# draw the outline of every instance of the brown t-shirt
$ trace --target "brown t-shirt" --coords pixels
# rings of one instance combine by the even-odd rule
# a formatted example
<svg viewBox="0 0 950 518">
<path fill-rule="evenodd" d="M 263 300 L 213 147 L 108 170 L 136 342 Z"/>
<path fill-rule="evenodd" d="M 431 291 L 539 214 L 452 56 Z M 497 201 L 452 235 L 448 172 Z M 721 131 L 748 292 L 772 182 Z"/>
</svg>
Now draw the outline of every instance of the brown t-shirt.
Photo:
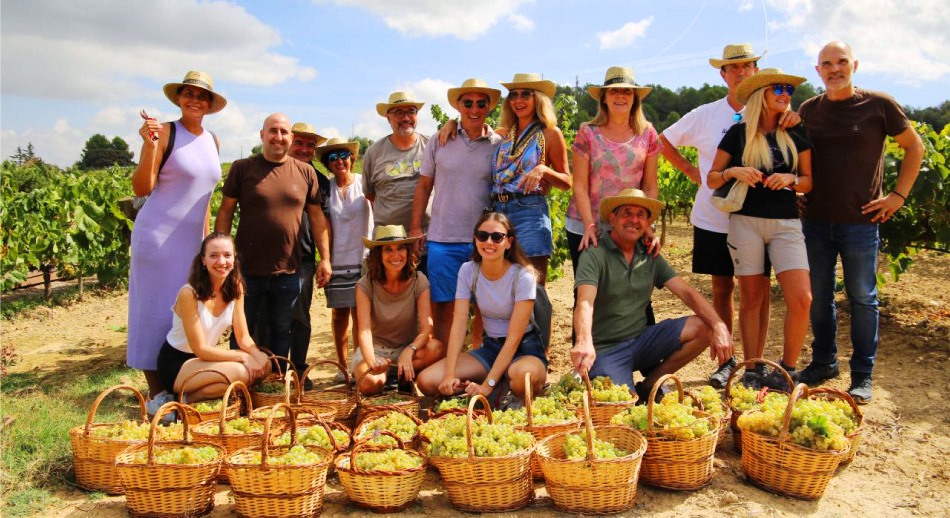
<svg viewBox="0 0 950 518">
<path fill-rule="evenodd" d="M 861 207 L 882 195 L 883 168 L 886 137 L 901 134 L 910 124 L 902 109 L 891 96 L 857 88 L 853 97 L 840 101 L 829 101 L 824 93 L 804 102 L 799 109 L 809 139 L 814 147 L 812 162 L 813 189 L 808 196 L 808 202 L 803 219 L 838 224 L 868 224 L 874 214 L 861 214 Z"/>
<path fill-rule="evenodd" d="M 269 275 L 295 273 L 300 266 L 301 258 L 299 239 L 299 231 L 306 204 L 320 206 L 321 200 L 316 173 L 311 165 L 294 159 L 289 159 L 282 163 L 270 162 L 261 155 L 233 161 L 223 187 L 223 195 L 238 199 L 240 217 L 235 242 L 242 266 L 242 271 L 247 275 Z"/>
<path fill-rule="evenodd" d="M 400 294 L 391 294 L 365 274 L 357 283 L 357 288 L 369 297 L 372 305 L 371 314 L 372 330 L 374 347 L 389 349 L 403 347 L 416 338 L 418 334 L 418 327 L 417 300 L 420 294 L 429 289 L 429 282 L 424 274 L 417 272 L 416 278 L 410 281 L 410 285 Z"/>
</svg>

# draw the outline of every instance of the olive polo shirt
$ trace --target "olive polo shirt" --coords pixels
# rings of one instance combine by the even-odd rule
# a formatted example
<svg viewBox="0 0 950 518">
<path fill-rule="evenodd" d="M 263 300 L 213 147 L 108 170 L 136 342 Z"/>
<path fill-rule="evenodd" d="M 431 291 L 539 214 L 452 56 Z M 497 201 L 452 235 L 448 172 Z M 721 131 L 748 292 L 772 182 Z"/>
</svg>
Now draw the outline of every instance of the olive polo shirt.
<svg viewBox="0 0 950 518">
<path fill-rule="evenodd" d="M 648 255 L 642 242 L 637 242 L 632 263 L 628 263 L 623 254 L 608 234 L 603 234 L 597 247 L 590 247 L 581 254 L 575 278 L 575 288 L 586 285 L 598 287 L 593 306 L 592 337 L 595 349 L 600 354 L 607 352 L 622 342 L 637 337 L 647 327 L 646 307 L 650 300 L 654 287 L 661 288 L 677 274 L 662 256 L 654 258 Z"/>
</svg>

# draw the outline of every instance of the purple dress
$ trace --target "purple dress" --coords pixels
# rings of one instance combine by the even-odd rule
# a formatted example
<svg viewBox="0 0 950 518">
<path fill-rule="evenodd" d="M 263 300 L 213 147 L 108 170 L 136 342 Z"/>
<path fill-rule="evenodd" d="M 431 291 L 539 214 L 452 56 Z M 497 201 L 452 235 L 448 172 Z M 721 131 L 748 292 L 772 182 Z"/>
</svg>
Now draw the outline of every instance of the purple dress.
<svg viewBox="0 0 950 518">
<path fill-rule="evenodd" d="M 217 147 L 210 131 L 204 130 L 200 137 L 193 135 L 176 120 L 176 136 L 173 150 L 159 174 L 157 182 L 147 201 L 136 217 L 131 238 L 131 262 L 129 278 L 129 301 L 127 365 L 142 370 L 156 370 L 158 353 L 172 325 L 172 313 L 168 310 L 175 302 L 180 287 L 186 284 L 191 262 L 199 250 L 205 231 L 205 220 L 209 206 L 211 195 L 222 175 Z"/>
</svg>

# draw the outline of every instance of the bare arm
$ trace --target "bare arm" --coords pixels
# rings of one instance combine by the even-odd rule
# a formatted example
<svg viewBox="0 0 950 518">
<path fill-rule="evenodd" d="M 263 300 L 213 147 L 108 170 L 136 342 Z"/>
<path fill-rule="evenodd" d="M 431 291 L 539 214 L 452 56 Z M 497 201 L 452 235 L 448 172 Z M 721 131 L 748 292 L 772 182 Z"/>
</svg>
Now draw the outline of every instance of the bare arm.
<svg viewBox="0 0 950 518">
<path fill-rule="evenodd" d="M 223 196 L 219 209 L 216 215 L 214 228 L 215 232 L 231 235 L 232 231 L 233 218 L 237 204 L 237 199 L 226 196 Z"/>
<path fill-rule="evenodd" d="M 511 316 L 505 341 L 485 379 L 481 384 L 470 383 L 466 388 L 466 393 L 473 395 L 479 393 L 486 396 L 492 392 L 493 388 L 488 385 L 488 380 L 491 379 L 496 381 L 500 380 L 510 365 L 513 358 L 519 347 L 530 319 L 534 304 L 534 300 L 523 300 L 514 302 L 513 312 Z"/>
<path fill-rule="evenodd" d="M 545 129 L 546 153 L 546 160 L 550 167 L 545 166 L 543 180 L 552 186 L 560 189 L 568 191 L 572 189 L 572 180 L 568 163 L 568 156 L 566 143 L 563 134 L 559 128 Z"/>
<path fill-rule="evenodd" d="M 713 189 L 717 189 L 732 179 L 747 183 L 750 187 L 754 187 L 763 177 L 762 173 L 755 168 L 743 166 L 737 167 L 727 167 L 731 159 L 731 155 L 718 148 L 713 163 L 707 177 L 707 186 Z"/>
<path fill-rule="evenodd" d="M 132 176 L 131 182 L 135 196 L 146 196 L 151 193 L 158 180 L 160 160 L 165 151 L 169 135 L 168 125 L 159 123 L 156 119 L 149 119 L 144 121 L 139 133 L 143 139 L 143 143 L 139 158 L 139 162 Z M 153 141 L 149 133 L 157 133 L 159 137 L 158 141 Z"/>
<path fill-rule="evenodd" d="M 590 168 L 589 157 L 579 152 L 575 152 L 573 158 L 573 199 L 585 228 L 580 245 L 578 250 L 583 250 L 590 246 L 598 247 L 598 232 L 597 221 L 594 217 L 590 198 L 589 181 Z"/>
<path fill-rule="evenodd" d="M 439 391 L 445 395 L 450 395 L 456 393 L 461 385 L 461 381 L 455 374 L 458 358 L 465 340 L 470 306 L 470 301 L 467 299 L 455 299 L 454 315 L 450 332 L 444 367 L 443 379 L 439 385 Z"/>
<path fill-rule="evenodd" d="M 671 144 L 662 133 L 659 137 L 662 144 L 661 154 L 678 170 L 682 172 L 692 180 L 696 184 L 702 184 L 700 172 L 698 167 L 690 162 L 680 153 L 676 147 Z"/>
<path fill-rule="evenodd" d="M 417 253 L 420 253 L 424 247 L 424 238 L 422 228 L 422 223 L 425 212 L 434 184 L 434 177 L 420 175 L 414 195 L 411 212 L 411 220 L 409 232 L 409 237 L 423 236 L 415 244 Z"/>
<path fill-rule="evenodd" d="M 331 267 L 330 246 L 328 226 L 327 221 L 319 205 L 313 204 L 307 204 L 306 208 L 311 228 L 312 239 L 320 255 L 320 261 L 317 266 L 316 280 L 318 287 L 324 287 L 329 282 L 332 271 Z"/>
<path fill-rule="evenodd" d="M 373 341 L 371 315 L 372 307 L 372 303 L 368 295 L 361 288 L 356 287 L 357 329 L 357 334 L 356 338 L 357 346 L 361 351 L 364 362 L 369 366 L 370 370 L 378 371 L 379 365 L 375 356 Z M 388 362 L 383 361 L 382 365 L 388 365 Z"/>
<path fill-rule="evenodd" d="M 406 380 L 411 381 L 416 377 L 412 363 L 416 349 L 424 347 L 428 342 L 432 334 L 433 325 L 430 295 L 430 290 L 426 289 L 417 297 L 416 302 L 418 325 L 419 331 L 415 338 L 401 351 L 398 360 L 398 376 L 405 377 Z"/>
<path fill-rule="evenodd" d="M 674 277 L 665 283 L 664 287 L 669 290 L 689 307 L 711 330 L 710 353 L 711 358 L 721 364 L 733 356 L 734 346 L 731 334 L 725 324 L 719 317 L 712 305 L 696 290 L 679 277 Z"/>
<path fill-rule="evenodd" d="M 905 153 L 894 189 L 883 196 L 866 204 L 862 208 L 862 213 L 867 214 L 873 212 L 877 212 L 872 218 L 872 222 L 883 223 L 892 217 L 894 213 L 902 207 L 914 184 L 919 173 L 925 151 L 920 137 L 913 127 L 909 127 L 893 138 Z"/>
<path fill-rule="evenodd" d="M 576 339 L 575 345 L 571 351 L 571 359 L 574 370 L 580 373 L 587 372 L 592 367 L 596 357 L 592 336 L 592 325 L 593 307 L 598 288 L 592 285 L 582 285 L 577 287 L 577 302 L 574 309 L 573 322 Z"/>
<path fill-rule="evenodd" d="M 198 304 L 203 303 L 196 298 L 195 293 L 190 287 L 184 287 L 179 291 L 173 311 L 180 317 L 190 350 L 200 359 L 207 361 L 226 361 L 245 362 L 250 353 L 243 350 L 253 345 L 253 340 L 248 341 L 249 336 L 243 340 L 237 339 L 242 351 L 218 348 L 211 344 L 207 344 L 198 313 Z"/>
</svg>

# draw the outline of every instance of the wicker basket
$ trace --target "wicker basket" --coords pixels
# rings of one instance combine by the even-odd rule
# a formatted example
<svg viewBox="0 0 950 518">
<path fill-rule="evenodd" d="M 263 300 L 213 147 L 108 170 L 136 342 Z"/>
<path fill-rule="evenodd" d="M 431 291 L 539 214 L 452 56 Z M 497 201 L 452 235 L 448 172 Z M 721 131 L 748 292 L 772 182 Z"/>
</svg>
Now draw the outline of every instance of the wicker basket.
<svg viewBox="0 0 950 518">
<path fill-rule="evenodd" d="M 225 454 L 223 448 L 216 444 L 190 441 L 188 419 L 183 420 L 183 440 L 177 441 L 156 443 L 155 432 L 162 416 L 171 411 L 186 412 L 186 406 L 177 402 L 170 402 L 161 407 L 152 421 L 149 438 L 146 444 L 130 446 L 116 457 L 115 466 L 124 487 L 127 508 L 130 515 L 135 517 L 182 516 L 201 516 L 210 512 L 214 506 L 215 481 Z M 155 464 L 155 452 L 178 449 L 183 446 L 211 446 L 219 453 L 214 460 L 200 464 Z M 141 450 L 147 450 L 147 463 L 138 463 L 133 460 Z"/>
<path fill-rule="evenodd" d="M 69 431 L 77 485 L 91 491 L 99 491 L 114 495 L 123 493 L 123 487 L 114 464 L 117 455 L 131 445 L 142 443 L 144 441 L 131 441 L 100 437 L 90 434 L 94 429 L 113 426 L 122 423 L 111 423 L 93 424 L 94 419 L 100 405 L 106 396 L 117 390 L 131 391 L 136 397 L 139 404 L 142 423 L 148 423 L 144 396 L 136 389 L 128 385 L 116 385 L 101 392 L 90 409 L 85 425 L 76 426 Z"/>
<path fill-rule="evenodd" d="M 385 417 L 392 412 L 397 412 L 407 416 L 416 424 L 417 428 L 416 432 L 409 441 L 404 441 L 409 448 L 417 449 L 420 441 L 418 427 L 422 423 L 415 414 L 411 413 L 410 408 L 395 406 L 379 406 L 376 410 L 361 423 L 353 432 L 353 441 L 359 441 L 362 439 L 370 439 L 367 437 L 362 437 L 372 423 L 377 420 Z"/>
<path fill-rule="evenodd" d="M 431 408 L 424 410 L 427 416 L 426 420 L 437 419 L 452 414 L 461 415 L 465 415 L 468 409 L 464 408 L 450 408 L 439 411 L 432 410 L 442 401 L 456 398 L 464 396 L 458 395 L 460 396 L 446 396 L 438 397 L 433 400 Z M 484 416 L 487 411 L 483 408 L 474 409 L 476 416 Z"/>
<path fill-rule="evenodd" d="M 430 462 L 438 468 L 441 474 L 444 486 L 452 504 L 458 510 L 474 512 L 506 512 L 520 509 L 530 503 L 534 496 L 530 462 L 534 447 L 510 455 L 501 457 L 476 457 L 472 443 L 471 430 L 474 413 L 474 407 L 477 401 L 482 401 L 485 408 L 491 408 L 485 396 L 478 395 L 473 397 L 469 404 L 466 423 L 466 438 L 468 449 L 468 457 L 459 458 L 449 457 L 430 457 Z M 490 423 L 492 418 L 490 413 L 486 417 Z"/>
<path fill-rule="evenodd" d="M 623 402 L 602 402 L 594 401 L 590 409 L 591 416 L 594 426 L 605 426 L 610 425 L 610 421 L 613 416 L 631 406 L 635 405 L 638 399 L 636 393 L 631 392 L 631 400 Z M 594 394 L 591 383 L 588 375 L 585 371 L 581 376 L 588 393 Z M 582 409 L 579 406 L 577 410 L 579 418 L 584 418 Z"/>
<path fill-rule="evenodd" d="M 344 366 L 336 362 L 325 360 L 309 365 L 300 378 L 307 379 L 309 372 L 318 365 L 329 364 L 340 370 L 345 375 L 345 384 L 340 388 L 336 388 L 308 391 L 303 391 L 300 399 L 303 404 L 318 404 L 332 406 L 336 411 L 336 420 L 353 427 L 354 423 L 357 405 L 357 396 L 350 384 L 350 377 Z"/>
<path fill-rule="evenodd" d="M 547 437 L 563 432 L 579 428 L 582 419 L 577 418 L 561 423 L 556 423 L 541 425 L 535 425 L 533 421 L 531 373 L 529 371 L 525 373 L 525 408 L 527 416 L 527 425 L 520 428 L 534 435 L 535 440 L 539 442 Z M 543 479 L 544 477 L 538 457 L 537 451 L 532 456 L 531 465 L 532 475 L 534 479 Z"/>
<path fill-rule="evenodd" d="M 654 429 L 653 422 L 654 399 L 660 387 L 668 380 L 674 381 L 678 390 L 679 402 L 683 400 L 683 388 L 679 379 L 671 373 L 661 377 L 652 388 L 647 403 L 647 428 L 643 435 L 647 438 L 648 446 L 643 459 L 640 476 L 641 481 L 652 486 L 676 490 L 693 490 L 701 488 L 709 482 L 713 475 L 713 459 L 717 443 L 719 422 L 716 418 L 698 410 L 693 412 L 694 416 L 708 420 L 712 432 L 701 437 L 685 440 L 676 439 L 674 435 L 677 429 Z"/>
<path fill-rule="evenodd" d="M 213 369 L 201 369 L 194 372 L 183 381 L 179 402 L 186 404 L 185 392 L 189 382 L 196 376 L 203 373 L 212 373 L 221 376 L 229 386 L 231 381 L 225 374 L 220 371 Z M 196 425 L 202 422 L 215 419 L 219 414 L 220 410 L 216 410 L 207 412 L 200 412 L 196 410 L 195 413 L 186 413 L 186 417 L 189 421 L 189 425 Z M 241 403 L 238 398 L 232 403 L 228 404 L 224 399 L 219 400 L 205 400 L 208 401 L 223 401 L 226 405 L 227 418 L 232 419 L 240 416 L 241 408 Z M 194 409 L 194 404 L 199 402 L 194 402 L 190 404 Z"/>
<path fill-rule="evenodd" d="M 731 423 L 732 409 L 723 402 L 725 409 L 725 414 L 719 418 L 719 427 L 717 439 L 717 448 L 723 444 Z M 696 405 L 700 411 L 706 412 L 705 407 L 697 395 L 687 389 L 686 393 L 686 397 L 689 397 Z"/>
<path fill-rule="evenodd" d="M 369 397 L 364 397 L 360 394 L 359 387 L 365 377 L 372 372 L 368 370 L 358 378 L 356 385 L 357 389 L 355 391 L 358 416 L 357 417 L 357 426 L 370 416 L 376 413 L 389 411 L 393 408 L 403 408 L 409 413 L 416 416 L 419 416 L 420 403 L 419 392 L 414 382 L 412 385 L 414 394 L 407 394 L 395 393 L 381 394 Z M 398 401 L 386 401 L 394 396 Z"/>
<path fill-rule="evenodd" d="M 357 468 L 355 462 L 359 452 L 364 449 L 378 450 L 382 448 L 371 447 L 366 439 L 357 442 L 349 454 L 339 456 L 335 463 L 337 472 L 344 489 L 352 502 L 359 507 L 382 513 L 393 513 L 408 508 L 416 501 L 425 477 L 428 463 L 426 456 L 408 448 L 396 434 L 386 431 L 381 433 L 391 436 L 397 441 L 399 449 L 405 450 L 408 454 L 422 459 L 422 464 L 418 467 L 392 471 L 368 471 Z"/>
<path fill-rule="evenodd" d="M 861 442 L 861 438 L 863 431 L 863 413 L 848 393 L 838 390 L 824 387 L 808 390 L 808 398 L 840 399 L 845 401 L 850 405 L 858 423 L 857 427 L 852 433 L 845 435 L 850 444 L 850 448 L 846 457 L 841 460 L 840 466 L 844 466 L 851 462 L 856 454 Z"/>
<path fill-rule="evenodd" d="M 308 451 L 320 454 L 320 460 L 314 464 L 296 465 L 271 465 L 267 459 L 276 452 L 283 453 L 296 445 L 296 423 L 293 409 L 288 405 L 282 403 L 275 406 L 275 410 L 279 408 L 286 412 L 284 419 L 289 423 L 291 438 L 290 446 L 271 446 L 268 439 L 274 418 L 273 413 L 265 420 L 263 437 L 259 446 L 244 448 L 229 455 L 224 466 L 233 491 L 235 513 L 243 517 L 305 517 L 316 516 L 322 511 L 326 477 L 333 453 L 328 450 L 312 446 L 304 446 Z M 259 465 L 251 457 L 260 452 L 261 460 Z"/>
<path fill-rule="evenodd" d="M 259 444 L 264 433 L 260 432 L 230 434 L 225 432 L 225 426 L 228 420 L 225 409 L 221 410 L 217 420 L 202 422 L 194 427 L 192 433 L 193 437 L 200 440 L 217 444 L 223 447 L 228 455 L 244 448 Z M 248 401 L 252 400 L 245 384 L 240 381 L 235 381 L 228 387 L 223 398 L 228 399 L 234 389 L 240 390 Z M 217 432 L 212 431 L 216 424 L 219 428 Z M 249 404 L 249 412 L 253 412 L 253 408 Z"/>
<path fill-rule="evenodd" d="M 285 402 L 289 399 L 290 385 L 288 378 L 291 377 L 295 380 L 296 384 L 294 388 L 298 393 L 300 390 L 300 381 L 296 374 L 295 366 L 288 358 L 271 354 L 267 357 L 273 364 L 273 372 L 251 386 L 249 390 L 255 407 L 269 406 Z M 285 388 L 284 393 L 259 392 L 257 389 L 264 383 L 279 383 L 284 384 Z M 288 366 L 286 373 L 281 370 L 280 363 L 281 360 L 286 361 Z M 294 373 L 292 377 L 290 373 Z"/>
<path fill-rule="evenodd" d="M 738 418 L 744 413 L 735 407 L 732 400 L 731 389 L 733 382 L 740 370 L 753 367 L 760 362 L 782 373 L 790 387 L 794 386 L 794 382 L 788 373 L 778 364 L 764 358 L 752 359 L 741 362 L 734 368 L 725 386 L 726 405 L 731 409 L 730 426 L 733 436 L 733 442 L 736 452 L 741 453 L 742 449 L 742 441 L 741 437 L 742 433 L 737 424 Z"/>
<path fill-rule="evenodd" d="M 784 415 L 782 428 L 779 437 L 770 437 L 751 432 L 742 434 L 743 448 L 741 458 L 743 469 L 752 483 L 768 491 L 801 499 L 814 500 L 818 499 L 823 495 L 828 483 L 842 461 L 849 456 L 850 443 L 844 451 L 820 451 L 807 448 L 792 443 L 788 432 L 794 403 L 800 397 L 808 397 L 808 387 L 800 383 L 792 392 Z"/>
<path fill-rule="evenodd" d="M 564 446 L 568 435 L 578 431 L 564 431 L 548 437 L 539 443 L 536 450 L 536 455 L 543 470 L 546 488 L 558 510 L 569 513 L 600 514 L 623 512 L 634 505 L 637 493 L 637 484 L 643 456 L 647 448 L 647 441 L 640 433 L 626 426 L 616 426 L 594 427 L 590 416 L 589 393 L 585 393 L 583 404 L 588 451 L 586 459 L 572 460 L 565 457 Z M 623 457 L 611 459 L 595 459 L 593 451 L 593 435 L 631 453 Z"/>
</svg>

